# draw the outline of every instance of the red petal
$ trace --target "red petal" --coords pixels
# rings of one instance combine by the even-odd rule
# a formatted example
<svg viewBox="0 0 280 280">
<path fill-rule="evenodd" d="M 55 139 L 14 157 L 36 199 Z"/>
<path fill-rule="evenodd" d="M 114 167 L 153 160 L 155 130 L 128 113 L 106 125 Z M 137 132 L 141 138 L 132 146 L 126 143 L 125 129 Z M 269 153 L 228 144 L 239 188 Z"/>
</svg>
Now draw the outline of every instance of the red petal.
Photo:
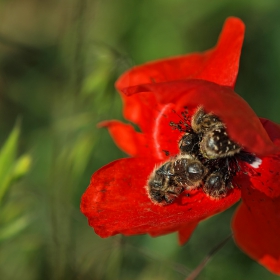
<svg viewBox="0 0 280 280">
<path fill-rule="evenodd" d="M 199 222 L 195 222 L 191 223 L 191 222 L 187 224 L 183 224 L 182 226 L 177 225 L 172 225 L 166 228 L 160 228 L 153 231 L 150 231 L 149 234 L 153 237 L 162 236 L 160 235 L 168 234 L 173 232 L 178 231 L 179 243 L 181 245 L 182 245 L 188 241 L 196 227 L 198 223 Z"/>
<path fill-rule="evenodd" d="M 220 117 L 226 125 L 229 134 L 232 139 L 241 145 L 247 150 L 260 156 L 277 153 L 280 149 L 276 146 L 272 142 L 260 121 L 246 101 L 234 92 L 231 88 L 218 85 L 217 84 L 201 80 L 190 80 L 186 81 L 179 81 L 167 83 L 142 85 L 125 89 L 130 94 L 132 94 L 151 91 L 156 96 L 159 101 L 165 104 L 172 102 L 176 104 L 176 109 L 178 111 L 186 106 L 190 109 L 196 108 L 200 105 L 204 106 L 207 112 L 212 112 Z"/>
<path fill-rule="evenodd" d="M 280 197 L 276 198 L 269 198 L 257 190 L 251 189 L 248 183 L 247 187 L 242 189 L 242 194 L 243 202 L 238 209 L 234 217 L 232 225 L 234 233 L 234 237 L 237 244 L 239 246 L 250 256 L 272 272 L 280 275 Z"/>
<path fill-rule="evenodd" d="M 268 134 L 270 138 L 274 143 L 275 145 L 280 146 L 280 125 L 273 122 L 269 120 L 262 118 L 260 118 L 260 120 L 263 126 Z"/>
<path fill-rule="evenodd" d="M 280 196 L 280 155 L 276 155 L 272 157 L 266 157 L 262 159 L 262 162 L 259 168 L 253 170 L 258 173 L 250 177 L 250 180 L 252 184 L 252 187 L 262 192 L 266 195 L 272 198 Z"/>
<path fill-rule="evenodd" d="M 205 53 L 208 59 L 203 70 L 200 74 L 193 78 L 201 79 L 217 83 L 218 84 L 234 88 L 238 72 L 239 66 L 239 62 L 244 36 L 245 28 L 244 24 L 240 19 L 231 17 L 227 19 L 225 23 L 217 45 L 213 50 Z"/>
<path fill-rule="evenodd" d="M 157 101 L 154 95 L 142 93 L 141 95 L 134 95 L 129 97 L 121 93 L 123 99 L 124 105 L 123 113 L 125 118 L 136 124 L 140 127 L 141 131 L 145 133 L 151 133 L 152 129 L 151 126 L 151 122 L 156 118 L 158 114 L 158 110 L 160 110 L 160 106 Z"/>
<path fill-rule="evenodd" d="M 155 119 L 151 124 L 152 130 L 150 136 L 151 141 L 153 141 L 153 145 L 154 149 L 153 155 L 158 159 L 162 160 L 166 160 L 166 155 L 170 155 L 173 156 L 179 153 L 178 143 L 180 138 L 183 134 L 178 130 L 174 130 L 170 125 L 171 121 L 178 123 L 181 119 L 174 109 L 175 108 L 174 104 L 167 104 L 162 106 L 161 110 L 156 113 L 158 113 Z"/>
<path fill-rule="evenodd" d="M 104 121 L 99 124 L 99 127 L 107 127 L 114 141 L 119 148 L 129 155 L 134 156 L 147 156 L 151 154 L 152 149 L 150 146 L 149 139 L 147 139 L 147 135 L 140 133 L 135 131 L 132 125 L 121 123 L 123 122 L 111 120 L 113 121 Z"/>
<path fill-rule="evenodd" d="M 226 20 L 218 42 L 215 48 L 209 51 L 202 53 L 198 53 L 152 62 L 135 67 L 123 74 L 116 83 L 117 89 L 121 90 L 124 88 L 136 85 L 148 83 L 156 83 L 193 78 L 203 79 L 227 86 L 234 87 L 238 71 L 240 54 L 244 36 L 244 24 L 240 19 L 231 17 Z"/>
<path fill-rule="evenodd" d="M 205 195 L 201 190 L 194 190 L 187 195 L 183 193 L 174 204 L 166 206 L 160 206 L 153 204 L 147 196 L 145 188 L 149 174 L 154 168 L 155 162 L 148 158 L 129 158 L 119 160 L 111 163 L 98 170 L 92 177 L 90 185 L 83 196 L 81 204 L 81 211 L 88 217 L 90 226 L 94 227 L 96 233 L 102 237 L 106 237 L 120 233 L 127 235 L 149 233 L 153 235 L 165 234 L 174 231 L 181 230 L 183 226 L 192 225 L 199 221 L 226 209 L 240 199 L 240 191 L 236 189 L 229 194 L 226 198 L 218 200 L 212 200 Z"/>
<path fill-rule="evenodd" d="M 196 227 L 198 223 L 194 222 L 196 223 L 190 223 L 187 225 L 180 228 L 178 233 L 179 237 L 179 244 L 182 245 L 188 241 Z"/>
<path fill-rule="evenodd" d="M 175 122 L 179 122 L 180 116 L 174 112 L 174 104 L 161 105 L 161 110 L 155 112 L 157 113 L 154 119 L 150 119 L 150 123 L 151 131 L 144 134 L 142 133 L 136 132 L 132 126 L 118 121 L 106 121 L 99 124 L 99 126 L 106 127 L 108 128 L 111 135 L 118 147 L 131 156 L 147 157 L 152 157 L 159 160 L 165 161 L 171 156 L 178 154 L 179 150 L 178 145 L 178 141 L 182 134 L 179 130 L 175 130 L 171 128 L 170 123 L 171 121 Z"/>
</svg>

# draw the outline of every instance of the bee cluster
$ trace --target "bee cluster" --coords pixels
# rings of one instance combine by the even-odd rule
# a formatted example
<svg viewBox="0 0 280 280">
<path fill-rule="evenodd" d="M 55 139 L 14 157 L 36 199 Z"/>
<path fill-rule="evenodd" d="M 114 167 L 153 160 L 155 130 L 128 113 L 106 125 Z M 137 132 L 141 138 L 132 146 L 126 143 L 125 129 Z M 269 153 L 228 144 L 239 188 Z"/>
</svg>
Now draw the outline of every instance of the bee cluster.
<svg viewBox="0 0 280 280">
<path fill-rule="evenodd" d="M 184 190 L 191 190 L 195 188 L 201 187 L 205 194 L 212 198 L 217 199 L 225 197 L 229 190 L 233 188 L 232 179 L 240 170 L 238 159 L 251 163 L 255 160 L 254 156 L 243 151 L 241 146 L 230 139 L 227 133 L 225 126 L 217 116 L 211 113 L 206 113 L 202 107 L 198 107 L 191 120 L 187 111 L 182 112 L 182 120 L 178 123 L 171 122 L 170 125 L 181 132 L 184 133 L 178 144 L 180 152 L 177 156 L 171 158 L 160 166 L 156 167 L 150 175 L 146 187 L 148 195 L 153 202 L 157 204 L 164 205 L 172 203 Z"/>
</svg>

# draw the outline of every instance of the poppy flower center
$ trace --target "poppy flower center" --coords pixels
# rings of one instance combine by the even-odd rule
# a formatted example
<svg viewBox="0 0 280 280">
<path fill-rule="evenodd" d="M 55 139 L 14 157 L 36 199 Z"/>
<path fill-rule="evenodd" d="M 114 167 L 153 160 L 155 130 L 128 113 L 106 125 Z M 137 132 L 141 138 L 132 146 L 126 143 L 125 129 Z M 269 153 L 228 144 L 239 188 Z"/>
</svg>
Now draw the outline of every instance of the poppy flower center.
<svg viewBox="0 0 280 280">
<path fill-rule="evenodd" d="M 220 199 L 224 197 L 235 187 L 232 183 L 234 177 L 237 173 L 242 171 L 238 160 L 244 161 L 252 165 L 259 160 L 254 155 L 242 150 L 241 146 L 230 139 L 227 133 L 225 124 L 215 115 L 204 111 L 203 107 L 199 107 L 191 118 L 188 113 L 187 109 L 181 113 L 181 120 L 177 123 L 171 122 L 170 125 L 173 129 L 177 129 L 183 134 L 178 144 L 179 154 L 171 158 L 161 166 L 154 169 L 150 176 L 146 187 L 148 195 L 153 202 L 157 204 L 164 205 L 172 203 L 184 190 L 190 190 L 201 187 L 205 194 L 211 198 L 216 199 Z"/>
</svg>

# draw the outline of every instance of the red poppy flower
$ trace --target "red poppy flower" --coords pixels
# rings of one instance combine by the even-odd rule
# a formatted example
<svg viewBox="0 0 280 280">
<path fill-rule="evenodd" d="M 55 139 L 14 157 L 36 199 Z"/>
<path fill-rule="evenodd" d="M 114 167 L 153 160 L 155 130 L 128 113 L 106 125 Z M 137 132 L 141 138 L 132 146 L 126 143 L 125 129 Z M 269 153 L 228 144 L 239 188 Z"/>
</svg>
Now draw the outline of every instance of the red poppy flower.
<svg viewBox="0 0 280 280">
<path fill-rule="evenodd" d="M 125 118 L 138 126 L 142 132 L 137 132 L 131 124 L 125 124 L 116 120 L 103 122 L 100 126 L 107 127 L 116 144 L 131 157 L 117 160 L 103 167 L 92 175 L 90 184 L 82 198 L 81 211 L 88 217 L 89 223 L 100 237 L 107 237 L 117 234 L 131 235 L 149 233 L 152 237 L 178 231 L 180 244 L 186 242 L 197 225 L 201 220 L 225 210 L 242 198 L 242 201 L 234 217 L 232 225 L 235 241 L 246 253 L 273 272 L 280 274 L 280 146 L 280 126 L 264 119 L 259 119 L 247 103 L 233 91 L 238 71 L 239 60 L 244 34 L 244 24 L 238 18 L 229 18 L 225 23 L 217 45 L 209 51 L 152 62 L 133 68 L 120 77 L 115 85 L 123 97 Z M 168 160 L 179 153 L 178 142 L 183 132 L 171 129 L 170 122 L 178 122 L 180 113 L 186 106 L 191 115 L 198 106 L 203 106 L 207 112 L 213 112 L 225 123 L 229 137 L 246 151 L 255 155 L 262 160 L 261 165 L 255 168 L 246 163 L 241 163 L 247 172 L 239 172 L 233 179 L 234 185 L 238 185 L 222 199 L 211 199 L 199 188 L 183 192 L 172 204 L 161 206 L 152 203 L 145 190 L 147 179 L 155 167 Z"/>
</svg>

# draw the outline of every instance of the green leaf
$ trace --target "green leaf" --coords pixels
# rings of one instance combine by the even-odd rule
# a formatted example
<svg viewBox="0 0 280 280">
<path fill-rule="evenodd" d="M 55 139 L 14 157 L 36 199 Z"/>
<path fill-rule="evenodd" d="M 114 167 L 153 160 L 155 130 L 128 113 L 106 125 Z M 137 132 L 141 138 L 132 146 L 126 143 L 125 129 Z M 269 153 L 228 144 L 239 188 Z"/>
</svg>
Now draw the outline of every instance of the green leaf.
<svg viewBox="0 0 280 280">
<path fill-rule="evenodd" d="M 0 154 L 0 202 L 8 188 L 7 182 L 9 174 L 13 168 L 15 160 L 17 150 L 19 134 L 20 133 L 20 129 L 18 124 L 16 124 L 13 130 L 10 134 L 7 140 L 2 148 L 1 147 Z"/>
<path fill-rule="evenodd" d="M 3 180 L 1 181 L 0 190 L 0 204 L 1 206 L 1 201 L 5 195 L 12 183 L 13 183 L 19 179 L 23 176 L 29 171 L 31 164 L 31 157 L 28 155 L 22 155 L 17 161 L 13 163 L 12 167 L 7 174 L 3 176 Z"/>
<path fill-rule="evenodd" d="M 31 159 L 30 155 L 24 154 L 26 155 L 23 155 L 19 158 L 17 160 L 12 171 L 12 179 L 13 181 L 18 179 L 25 175 L 29 170 L 31 165 L 32 160 Z"/>
<path fill-rule="evenodd" d="M 1 226 L 0 233 L 0 242 L 17 235 L 20 231 L 24 230 L 30 223 L 31 222 L 31 218 L 29 216 L 25 215 L 26 216 L 22 216 L 3 226 L 3 225 Z"/>
<path fill-rule="evenodd" d="M 4 196 L 8 190 L 12 182 L 23 176 L 30 168 L 31 160 L 30 156 L 26 155 L 21 156 L 17 161 L 16 156 L 18 144 L 19 135 L 20 131 L 19 124 L 16 124 L 13 130 L 9 136 L 7 140 L 3 146 L 0 151 L 0 203 Z"/>
</svg>

